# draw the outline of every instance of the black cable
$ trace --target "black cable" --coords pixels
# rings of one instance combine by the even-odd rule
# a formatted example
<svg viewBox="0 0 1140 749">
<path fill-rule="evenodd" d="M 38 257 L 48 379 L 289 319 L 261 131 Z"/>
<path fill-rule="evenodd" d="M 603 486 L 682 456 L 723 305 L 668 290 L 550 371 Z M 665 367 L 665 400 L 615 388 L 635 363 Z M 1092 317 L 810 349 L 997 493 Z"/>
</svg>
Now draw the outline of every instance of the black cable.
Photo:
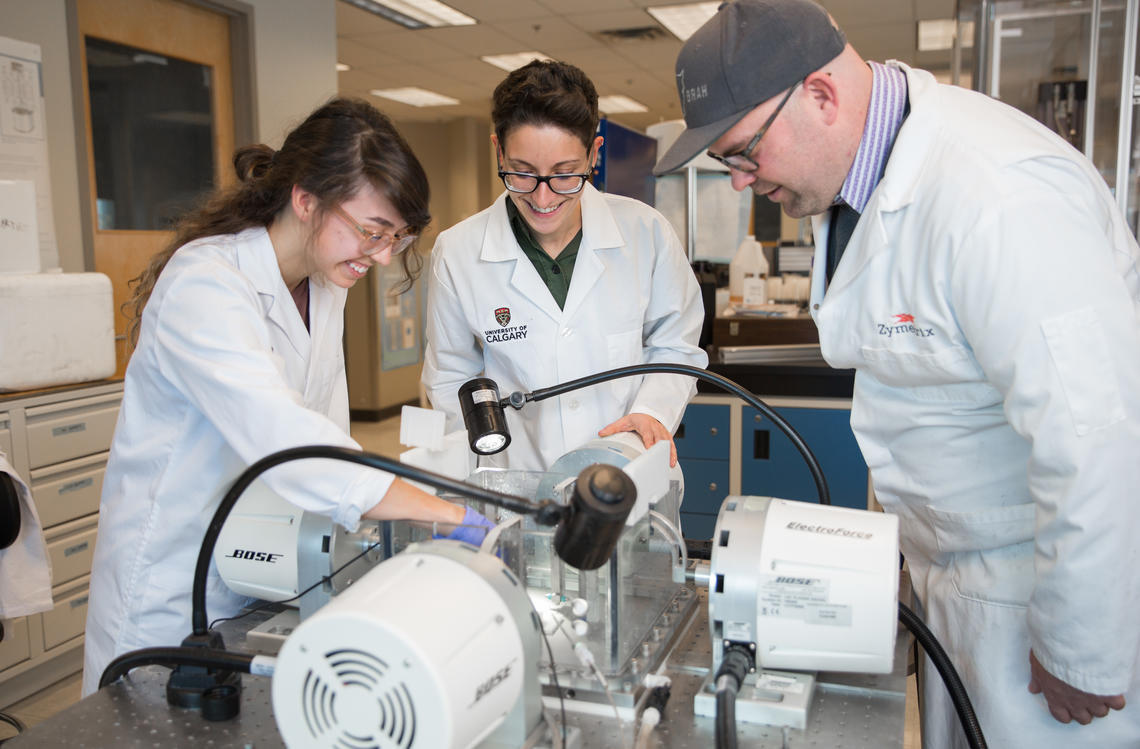
<svg viewBox="0 0 1140 749">
<path fill-rule="evenodd" d="M 0 722 L 10 725 L 17 731 L 16 736 L 24 733 L 27 728 L 25 724 L 13 715 L 4 712 L 0 712 Z M 15 736 L 0 739 L 0 745 L 1 745 Z"/>
<path fill-rule="evenodd" d="M 525 498 L 486 489 L 374 454 L 335 446 L 305 446 L 278 451 L 261 459 L 241 473 L 221 500 L 203 537 L 195 569 L 192 592 L 192 618 L 193 636 L 205 636 L 208 632 L 208 621 L 206 607 L 206 583 L 217 538 L 230 512 L 243 492 L 261 473 L 279 464 L 299 459 L 318 458 L 342 460 L 375 468 L 453 493 L 487 502 L 520 514 L 535 514 L 537 523 L 554 526 L 562 517 L 565 508 L 552 500 L 545 500 L 537 503 Z"/>
<path fill-rule="evenodd" d="M 933 662 L 948 690 L 971 749 L 986 749 L 987 745 L 979 722 L 965 688 L 951 660 L 931 631 L 919 617 L 901 601 L 898 606 L 899 610 L 899 619 L 913 635 Z"/>
<path fill-rule="evenodd" d="M 530 604 L 539 631 L 546 645 L 550 662 L 550 671 L 553 684 L 559 696 L 561 712 L 561 747 L 565 749 L 567 745 L 567 727 L 566 722 L 565 699 L 557 678 L 556 664 L 551 645 L 541 622 L 541 617 L 538 613 L 533 601 L 528 595 L 527 599 Z"/>
<path fill-rule="evenodd" d="M 753 669 L 755 662 L 752 652 L 737 644 L 733 644 L 726 647 L 722 655 L 721 663 L 714 678 L 716 690 L 715 744 L 718 749 L 737 749 L 737 741 L 735 717 L 735 703 L 737 695 L 749 672 Z"/>
<path fill-rule="evenodd" d="M 632 365 L 594 374 L 564 383 L 523 394 L 521 400 L 514 394 L 501 400 L 501 406 L 519 408 L 526 402 L 542 400 L 584 387 L 628 376 L 653 373 L 676 374 L 691 376 L 717 385 L 724 390 L 736 395 L 770 419 L 790 440 L 804 459 L 815 483 L 820 504 L 831 505 L 829 490 L 819 462 L 803 439 L 787 421 L 769 406 L 746 389 L 729 379 L 703 369 L 686 365 L 662 363 Z"/>
<path fill-rule="evenodd" d="M 98 685 L 100 689 L 114 682 L 134 668 L 149 665 L 177 666 L 187 665 L 249 673 L 254 655 L 210 648 L 188 647 L 154 647 L 136 650 L 119 656 L 108 664 L 101 677 Z"/>
<path fill-rule="evenodd" d="M 381 544 L 383 542 L 377 541 L 327 575 L 320 577 L 317 581 L 294 596 L 289 598 L 277 601 L 266 601 L 235 616 L 218 618 L 210 622 L 208 629 L 213 629 L 216 624 L 226 621 L 235 621 L 262 610 L 276 603 L 283 604 L 291 602 L 300 598 L 320 585 L 330 581 L 347 567 L 361 558 Z"/>
<path fill-rule="evenodd" d="M 737 691 L 729 689 L 717 689 L 716 693 L 715 742 L 716 749 L 737 749 L 737 738 L 735 722 L 735 704 Z"/>
</svg>

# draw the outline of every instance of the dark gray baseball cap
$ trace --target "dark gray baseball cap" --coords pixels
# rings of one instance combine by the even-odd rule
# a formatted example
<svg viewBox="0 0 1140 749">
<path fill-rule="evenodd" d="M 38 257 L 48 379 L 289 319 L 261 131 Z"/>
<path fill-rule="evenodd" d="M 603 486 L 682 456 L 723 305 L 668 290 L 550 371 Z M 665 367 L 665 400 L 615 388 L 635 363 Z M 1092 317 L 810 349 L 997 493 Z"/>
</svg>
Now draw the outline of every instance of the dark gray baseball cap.
<svg viewBox="0 0 1140 749">
<path fill-rule="evenodd" d="M 676 63 L 676 78 L 686 129 L 657 163 L 653 173 L 660 175 L 675 170 L 703 151 L 758 105 L 787 89 L 838 56 L 846 46 L 845 36 L 832 23 L 826 11 L 812 0 L 736 0 L 722 4 L 714 16 L 686 41 Z"/>
</svg>

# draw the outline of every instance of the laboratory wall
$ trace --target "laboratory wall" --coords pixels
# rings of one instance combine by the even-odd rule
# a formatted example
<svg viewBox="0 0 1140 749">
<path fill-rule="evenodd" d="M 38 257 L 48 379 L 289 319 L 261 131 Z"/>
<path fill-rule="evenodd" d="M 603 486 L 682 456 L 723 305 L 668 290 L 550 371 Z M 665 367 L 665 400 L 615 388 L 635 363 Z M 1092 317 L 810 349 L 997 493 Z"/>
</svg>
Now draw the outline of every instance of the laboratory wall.
<svg viewBox="0 0 1140 749">
<path fill-rule="evenodd" d="M 253 121 L 256 140 L 278 146 L 289 128 L 323 100 L 336 93 L 336 55 L 335 0 L 246 0 L 222 3 L 228 8 L 247 6 L 252 12 Z M 68 0 L 0 0 L 0 35 L 40 45 L 42 53 L 53 215 L 61 266 L 66 273 L 86 270 L 80 215 L 79 155 L 80 141 L 76 129 L 69 43 Z"/>
</svg>

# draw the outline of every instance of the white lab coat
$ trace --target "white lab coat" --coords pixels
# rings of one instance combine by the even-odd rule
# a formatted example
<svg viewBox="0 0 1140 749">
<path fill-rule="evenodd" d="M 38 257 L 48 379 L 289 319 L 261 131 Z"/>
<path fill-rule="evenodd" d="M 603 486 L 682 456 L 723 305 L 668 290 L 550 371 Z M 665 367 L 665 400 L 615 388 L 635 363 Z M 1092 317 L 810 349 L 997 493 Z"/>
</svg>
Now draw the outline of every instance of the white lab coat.
<svg viewBox="0 0 1140 749">
<path fill-rule="evenodd" d="M 502 396 L 515 391 L 531 391 L 621 366 L 666 362 L 705 367 L 708 356 L 697 345 L 704 314 L 698 284 L 677 238 L 668 221 L 650 206 L 629 198 L 601 193 L 586 183 L 581 198 L 583 233 L 565 305 L 561 310 L 513 234 L 506 211 L 506 192 L 490 207 L 438 235 L 430 266 L 427 341 L 423 381 L 433 406 L 448 412 L 448 429 L 463 429 L 457 393 L 460 386 L 472 377 L 485 376 L 497 381 Z M 531 404 L 518 411 L 506 409 L 512 442 L 497 464 L 523 470 L 545 470 L 562 454 L 597 436 L 598 430 L 632 411 L 651 415 L 673 432 L 695 388 L 693 378 L 657 374 L 639 378 L 623 378 Z"/>
<path fill-rule="evenodd" d="M 1083 157 L 1031 119 L 980 94 L 936 83 L 930 74 L 905 67 L 911 107 L 884 172 L 824 295 L 827 220 L 819 220 L 811 300 L 825 358 L 833 367 L 857 368 L 851 420 L 883 508 L 900 516 L 901 542 L 926 619 L 957 665 L 992 747 L 1092 747 L 1110 749 L 1140 746 L 1140 556 L 1138 552 L 1140 464 L 1140 253 L 1100 175 Z M 1047 670 L 1086 692 L 1127 695 L 1128 707 L 1086 727 L 1056 723 L 1041 696 L 1028 694 L 1030 647 Z M 967 746 L 938 674 L 927 668 L 925 747 Z"/>
<path fill-rule="evenodd" d="M 51 588 L 51 564 L 37 510 L 27 485 L 7 460 L 5 455 L 0 451 L 0 473 L 8 474 L 15 483 L 18 495 L 21 520 L 19 533 L 12 545 L 0 551 L 0 619 L 10 619 L 49 610 L 53 607 Z"/>
<path fill-rule="evenodd" d="M 268 233 L 261 228 L 196 241 L 179 249 L 166 266 L 145 308 L 139 341 L 126 373 L 124 396 L 104 481 L 87 623 L 84 692 L 93 692 L 103 669 L 116 655 L 142 647 L 179 644 L 190 631 L 192 579 L 202 537 L 224 493 L 242 470 L 271 452 L 300 445 L 327 444 L 360 449 L 348 435 L 348 401 L 342 349 L 344 290 L 318 277 L 310 277 L 310 327 L 307 331 L 280 273 Z M 305 460 L 281 464 L 260 477 L 275 492 L 304 509 L 327 515 L 351 530 L 388 489 L 393 476 L 342 461 Z M 212 565 L 206 600 L 210 619 L 234 614 L 245 600 L 227 590 Z"/>
</svg>

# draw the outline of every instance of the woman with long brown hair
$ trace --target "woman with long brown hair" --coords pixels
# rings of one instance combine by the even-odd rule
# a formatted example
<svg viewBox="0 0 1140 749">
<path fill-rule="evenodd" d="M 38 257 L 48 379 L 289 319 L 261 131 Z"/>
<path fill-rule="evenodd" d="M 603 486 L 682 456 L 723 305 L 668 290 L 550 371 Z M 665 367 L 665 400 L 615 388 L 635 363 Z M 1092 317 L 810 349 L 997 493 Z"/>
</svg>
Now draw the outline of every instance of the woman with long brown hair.
<svg viewBox="0 0 1140 749">
<path fill-rule="evenodd" d="M 178 644 L 189 631 L 192 578 L 201 538 L 225 491 L 241 471 L 269 453 L 299 445 L 324 444 L 360 449 L 348 434 L 348 403 L 342 344 L 346 291 L 376 263 L 385 264 L 400 255 L 409 285 L 419 267 L 418 255 L 406 251 L 429 221 L 427 177 L 413 153 L 386 117 L 364 101 L 336 98 L 315 111 L 288 135 L 279 151 L 260 145 L 240 149 L 233 159 L 241 184 L 219 193 L 181 222 L 174 238 L 135 282 L 131 336 L 137 344 L 126 373 L 124 397 L 104 481 L 86 634 L 84 693 L 94 691 L 104 666 L 117 655 L 141 647 Z M 459 525 L 452 536 L 471 541 L 488 522 L 476 513 L 432 496 L 389 474 L 343 461 L 297 461 L 277 466 L 259 479 L 272 491 L 306 511 L 324 514 L 351 530 L 366 519 L 402 519 Z M 214 570 L 207 587 L 210 616 L 235 614 L 245 600 L 227 590 Z"/>
</svg>

